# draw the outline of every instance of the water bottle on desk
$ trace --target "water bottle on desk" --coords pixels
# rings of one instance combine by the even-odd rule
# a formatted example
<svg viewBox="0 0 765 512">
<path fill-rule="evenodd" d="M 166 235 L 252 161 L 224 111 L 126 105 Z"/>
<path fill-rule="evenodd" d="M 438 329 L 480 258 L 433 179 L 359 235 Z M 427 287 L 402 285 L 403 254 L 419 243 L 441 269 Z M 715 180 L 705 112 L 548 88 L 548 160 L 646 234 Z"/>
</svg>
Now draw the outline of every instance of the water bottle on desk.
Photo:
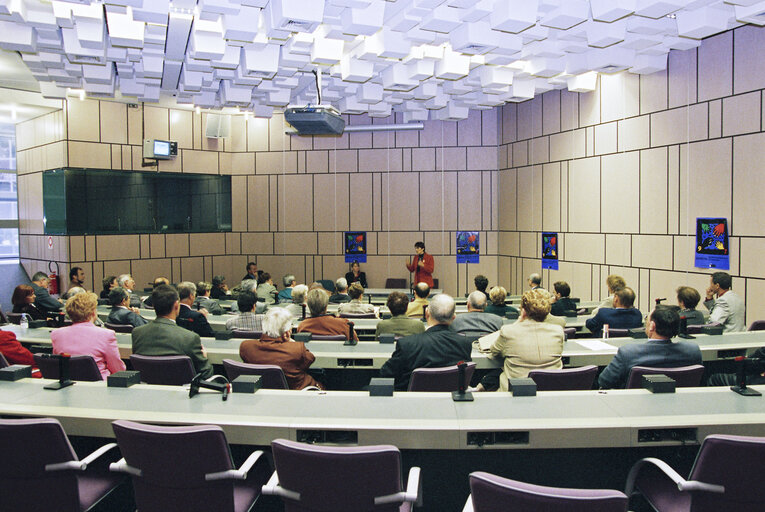
<svg viewBox="0 0 765 512">
<path fill-rule="evenodd" d="M 29 315 L 26 313 L 22 313 L 20 319 L 20 329 L 22 333 L 26 333 L 29 325 Z"/>
<path fill-rule="evenodd" d="M 602 336 L 604 340 L 609 338 L 609 324 L 604 324 L 602 330 Z"/>
</svg>

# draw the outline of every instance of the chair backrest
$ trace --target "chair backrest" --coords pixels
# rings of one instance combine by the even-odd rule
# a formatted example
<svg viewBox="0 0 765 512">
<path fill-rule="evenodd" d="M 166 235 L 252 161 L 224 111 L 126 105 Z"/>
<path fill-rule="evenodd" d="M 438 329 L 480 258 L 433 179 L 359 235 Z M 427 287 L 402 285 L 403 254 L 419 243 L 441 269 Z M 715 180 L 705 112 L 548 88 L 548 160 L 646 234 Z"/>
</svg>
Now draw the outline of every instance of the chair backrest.
<svg viewBox="0 0 765 512">
<path fill-rule="evenodd" d="M 105 322 L 104 325 L 105 327 L 118 333 L 132 333 L 134 326 L 129 324 L 116 324 Z"/>
<path fill-rule="evenodd" d="M 385 289 L 407 289 L 407 280 L 404 278 L 387 278 L 385 282 Z"/>
<path fill-rule="evenodd" d="M 754 331 L 765 330 L 765 320 L 754 320 L 750 325 L 748 329 L 748 331 Z"/>
<path fill-rule="evenodd" d="M 102 381 L 103 377 L 93 357 L 89 355 L 72 355 L 69 360 L 69 367 L 70 379 L 76 381 Z M 43 378 L 50 379 L 59 379 L 59 360 L 56 358 L 45 357 L 45 354 L 36 353 L 34 356 L 35 363 L 40 370 Z"/>
<path fill-rule="evenodd" d="M 368 313 L 339 313 L 339 317 L 343 318 L 354 319 L 371 319 L 378 318 L 373 311 Z"/>
<path fill-rule="evenodd" d="M 574 327 L 567 327 L 565 328 L 564 329 L 564 335 L 566 340 L 570 339 L 574 339 L 576 336 L 576 328 Z"/>
<path fill-rule="evenodd" d="M 142 381 L 149 384 L 172 385 L 183 385 L 191 382 L 195 374 L 191 359 L 187 356 L 183 355 L 163 356 L 148 356 L 133 354 L 129 358 L 133 369 L 140 372 Z"/>
<path fill-rule="evenodd" d="M 582 366 L 584 367 L 553 370 L 534 370 L 530 371 L 528 376 L 536 382 L 538 391 L 571 390 L 591 390 L 598 368 L 594 365 Z"/>
<path fill-rule="evenodd" d="M 4 368 L 9 366 L 9 364 L 7 360 L 1 352 L 0 355 L 0 368 Z"/>
<path fill-rule="evenodd" d="M 24 313 L 16 313 L 11 312 L 7 313 L 7 318 L 10 323 L 18 325 L 20 324 L 20 320 L 23 314 Z"/>
<path fill-rule="evenodd" d="M 34 419 L 0 419 L 0 500 L 0 511 L 30 510 L 30 502 L 44 490 L 45 504 L 39 503 L 40 509 L 60 511 L 80 510 L 80 501 L 77 476 L 71 471 L 46 472 L 45 468 L 47 464 L 59 463 L 78 459 L 62 427 L 56 419 L 48 418 L 36 418 Z"/>
<path fill-rule="evenodd" d="M 408 390 L 413 391 L 440 392 L 457 391 L 459 386 L 458 379 L 458 368 L 456 364 L 452 366 L 435 368 L 418 368 L 413 371 L 411 377 Z M 476 367 L 476 363 L 472 362 L 466 362 L 465 375 L 466 386 L 469 384 Z"/>
<path fill-rule="evenodd" d="M 231 381 L 242 375 L 257 375 L 262 376 L 261 387 L 267 389 L 289 389 L 284 372 L 278 365 L 270 365 L 254 364 L 239 362 L 229 359 L 224 359 L 223 364 L 227 377 Z"/>
<path fill-rule="evenodd" d="M 687 334 L 701 334 L 702 330 L 706 327 L 713 327 L 721 325 L 716 322 L 712 322 L 707 324 L 703 324 L 687 325 Z"/>
<path fill-rule="evenodd" d="M 325 290 L 332 292 L 335 290 L 335 286 L 334 281 L 325 279 L 319 279 L 315 281 L 319 283 L 320 283 Z"/>
<path fill-rule="evenodd" d="M 400 451 L 395 447 L 387 445 L 348 447 L 320 446 L 278 439 L 272 442 L 272 453 L 281 488 L 300 493 L 300 502 L 283 498 L 286 512 L 329 512 L 344 511 L 367 512 L 399 512 L 399 504 L 374 506 L 374 498 L 402 492 Z"/>
<path fill-rule="evenodd" d="M 345 341 L 349 339 L 347 335 L 324 335 L 312 334 L 311 339 L 315 341 Z"/>
<path fill-rule="evenodd" d="M 435 289 L 439 289 L 439 279 L 437 278 L 433 278 L 433 282 L 434 284 L 432 288 Z"/>
<path fill-rule="evenodd" d="M 675 380 L 677 387 L 696 387 L 700 385 L 702 377 L 704 373 L 704 366 L 698 364 L 689 366 L 665 368 L 655 367 L 635 366 L 631 368 L 626 388 L 631 389 L 642 388 L 642 377 L 645 375 L 663 374 Z"/>
<path fill-rule="evenodd" d="M 611 338 L 624 337 L 628 337 L 629 335 L 629 329 L 615 328 L 610 328 L 609 331 L 609 337 Z"/>
<path fill-rule="evenodd" d="M 194 511 L 209 510 L 212 503 L 215 510 L 234 511 L 234 497 L 232 480 L 206 481 L 205 474 L 234 469 L 225 435 L 219 426 L 204 425 L 175 427 L 147 425 L 128 421 L 115 421 L 112 425 L 120 450 L 128 466 L 140 470 L 142 475 L 132 477 L 136 503 L 138 510 L 182 510 Z"/>
<path fill-rule="evenodd" d="M 239 339 L 260 339 L 262 335 L 262 331 L 254 331 L 234 329 L 232 332 L 232 337 Z"/>
<path fill-rule="evenodd" d="M 473 472 L 469 476 L 472 503 L 474 512 L 504 510 L 543 510 L 547 512 L 626 512 L 629 498 L 623 493 L 615 490 L 555 488 L 525 483 L 482 472 Z"/>
</svg>

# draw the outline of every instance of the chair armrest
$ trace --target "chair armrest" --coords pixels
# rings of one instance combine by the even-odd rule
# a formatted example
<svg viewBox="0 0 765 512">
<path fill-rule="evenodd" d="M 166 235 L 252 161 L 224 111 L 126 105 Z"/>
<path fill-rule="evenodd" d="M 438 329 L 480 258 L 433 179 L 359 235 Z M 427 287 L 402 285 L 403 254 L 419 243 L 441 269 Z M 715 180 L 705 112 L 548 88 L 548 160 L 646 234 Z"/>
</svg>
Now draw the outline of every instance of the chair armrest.
<svg viewBox="0 0 765 512">
<path fill-rule="evenodd" d="M 469 495 L 464 506 L 462 510 L 462 512 L 474 512 L 474 510 L 472 502 L 472 495 Z"/>
<path fill-rule="evenodd" d="M 262 494 L 267 495 L 273 495 L 282 497 L 296 501 L 300 501 L 300 493 L 288 490 L 280 486 L 277 472 L 275 470 L 269 479 L 269 480 L 261 489 Z"/>
<path fill-rule="evenodd" d="M 646 465 L 653 465 L 658 469 L 676 485 L 679 491 L 684 492 L 700 491 L 718 493 L 724 493 L 726 489 L 722 486 L 695 481 L 688 481 L 681 476 L 667 464 L 662 460 L 654 458 L 644 458 L 636 463 L 631 469 L 628 475 L 624 493 L 629 496 L 633 493 L 637 477 L 642 467 Z"/>
<path fill-rule="evenodd" d="M 229 479 L 241 480 L 245 480 L 249 471 L 257 461 L 263 454 L 263 451 L 259 450 L 252 453 L 245 461 L 239 469 L 235 470 L 233 469 L 224 471 L 205 474 L 205 481 L 213 481 Z"/>
<path fill-rule="evenodd" d="M 123 458 L 118 461 L 109 465 L 109 470 L 112 472 L 123 473 L 131 475 L 131 476 L 140 477 L 142 476 L 142 471 L 127 464 L 124 458 Z"/>
<path fill-rule="evenodd" d="M 412 467 L 409 472 L 406 490 L 404 491 L 374 498 L 374 505 L 380 505 L 393 504 L 397 503 L 410 502 L 414 503 L 419 506 L 421 503 L 421 492 L 420 467 Z"/>
<path fill-rule="evenodd" d="M 45 471 L 75 470 L 84 471 L 87 467 L 90 464 L 111 450 L 117 447 L 117 443 L 109 443 L 94 451 L 82 460 L 68 461 L 60 463 L 48 464 L 45 467 Z"/>
</svg>

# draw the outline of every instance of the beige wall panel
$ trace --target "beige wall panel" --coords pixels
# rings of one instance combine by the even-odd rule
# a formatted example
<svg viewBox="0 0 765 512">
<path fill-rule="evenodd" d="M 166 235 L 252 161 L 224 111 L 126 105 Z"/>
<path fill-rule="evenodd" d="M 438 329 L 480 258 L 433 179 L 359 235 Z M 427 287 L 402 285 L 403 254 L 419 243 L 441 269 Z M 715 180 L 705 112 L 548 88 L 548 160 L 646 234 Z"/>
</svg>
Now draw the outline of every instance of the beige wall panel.
<svg viewBox="0 0 765 512">
<path fill-rule="evenodd" d="M 150 252 L 150 246 L 149 239 L 150 235 L 146 234 L 140 234 L 140 255 L 141 259 L 147 259 L 151 257 Z"/>
<path fill-rule="evenodd" d="M 646 148 L 650 146 L 650 116 L 641 116 L 618 122 L 618 151 L 629 151 Z"/>
<path fill-rule="evenodd" d="M 569 185 L 568 196 L 569 205 L 568 216 L 568 230 L 582 232 L 580 231 L 597 232 L 600 228 L 600 181 L 600 158 L 588 158 L 569 162 L 568 181 Z"/>
<path fill-rule="evenodd" d="M 219 153 L 220 159 L 220 174 L 246 175 L 255 174 L 255 153 Z M 224 167 L 224 157 L 227 161 L 227 167 Z"/>
<path fill-rule="evenodd" d="M 703 43 L 698 49 L 698 100 L 702 101 L 727 96 L 732 93 L 733 71 L 733 60 L 731 56 L 733 52 L 733 32 L 729 31 L 705 39 Z"/>
<path fill-rule="evenodd" d="M 573 130 L 566 132 L 555 134 L 550 136 L 550 161 L 556 161 L 585 157 L 585 130 Z"/>
<path fill-rule="evenodd" d="M 35 174 L 20 176 L 17 177 L 17 185 L 19 201 L 19 227 L 20 233 L 43 233 L 44 228 L 43 224 L 42 183 L 42 173 L 35 173 Z"/>
<path fill-rule="evenodd" d="M 723 136 L 735 135 L 759 131 L 762 108 L 761 101 L 761 92 L 758 91 L 722 99 Z"/>
<path fill-rule="evenodd" d="M 139 235 L 104 235 L 96 237 L 97 260 L 137 259 L 140 259 L 139 240 Z"/>
<path fill-rule="evenodd" d="M 434 278 L 439 280 L 439 286 L 443 291 L 444 293 L 455 296 L 457 292 L 457 267 L 454 263 L 454 256 L 434 256 L 435 264 L 434 262 L 435 268 L 433 275 Z"/>
<path fill-rule="evenodd" d="M 498 254 L 498 233 L 494 231 L 490 231 L 488 232 L 484 232 L 480 235 L 482 236 L 481 243 L 481 250 L 484 255 L 494 255 Z"/>
<path fill-rule="evenodd" d="M 651 235 L 637 235 L 633 237 L 632 252 L 632 265 L 638 267 L 667 269 L 668 270 L 673 269 L 673 240 L 671 236 Z"/>
<path fill-rule="evenodd" d="M 388 232 L 379 232 L 377 238 L 377 255 L 389 256 L 394 261 L 396 266 L 400 265 L 404 267 L 404 260 L 407 255 L 414 255 L 414 244 L 419 241 L 423 241 L 426 245 L 427 252 L 438 255 L 440 247 L 440 239 L 438 244 L 427 238 L 423 239 L 422 233 L 418 231 L 403 232 L 401 231 L 392 231 Z M 404 268 L 402 272 L 407 272 Z M 341 244 L 343 242 L 337 241 Z"/>
<path fill-rule="evenodd" d="M 511 153 L 510 155 L 511 147 L 508 145 L 500 145 L 499 148 L 499 169 L 506 169 L 510 167 Z"/>
<path fill-rule="evenodd" d="M 543 111 L 543 134 L 546 135 L 561 131 L 561 98 L 560 91 L 556 90 L 546 92 L 542 95 Z"/>
<path fill-rule="evenodd" d="M 284 149 L 289 149 L 289 136 L 285 135 L 285 131 L 288 127 L 284 120 L 283 114 L 279 113 L 275 113 L 268 122 L 269 134 L 269 151 L 281 151 Z"/>
<path fill-rule="evenodd" d="M 107 142 L 119 144 L 123 144 L 127 143 L 127 106 L 123 103 L 104 101 L 100 101 L 100 118 L 101 142 Z"/>
<path fill-rule="evenodd" d="M 181 280 L 184 281 L 197 282 L 203 279 L 204 273 L 203 258 L 199 257 L 187 257 L 180 260 L 181 268 Z"/>
<path fill-rule="evenodd" d="M 412 150 L 412 171 L 432 171 L 436 169 L 435 164 L 435 156 L 437 151 L 441 149 L 427 148 L 416 148 Z"/>
<path fill-rule="evenodd" d="M 466 148 L 462 147 L 445 147 L 445 148 L 436 148 L 436 170 L 463 170 L 467 169 L 467 155 Z"/>
<path fill-rule="evenodd" d="M 480 230 L 482 226 L 482 212 L 480 206 L 483 202 L 482 193 L 482 177 L 480 172 L 463 172 L 458 174 L 458 223 L 459 229 L 466 230 Z"/>
<path fill-rule="evenodd" d="M 344 277 L 345 273 L 349 271 L 350 265 L 344 262 L 344 256 L 326 256 L 322 258 L 323 262 L 322 274 L 324 279 L 328 279 L 334 282 L 341 277 Z M 368 273 L 368 270 L 364 271 Z"/>
<path fill-rule="evenodd" d="M 349 174 L 331 174 L 329 175 L 317 175 L 313 177 L 314 196 L 313 207 L 313 229 L 320 231 L 345 231 L 349 229 Z"/>
<path fill-rule="evenodd" d="M 740 238 L 740 273 L 748 277 L 765 278 L 765 266 L 762 255 L 765 253 L 765 239 L 761 238 Z"/>
<path fill-rule="evenodd" d="M 467 148 L 467 170 L 496 170 L 498 167 L 498 152 L 496 147 L 474 147 L 470 148 Z"/>
<path fill-rule="evenodd" d="M 349 134 L 349 146 L 351 149 L 368 148 L 373 148 L 372 139 L 372 133 L 368 132 L 353 132 Z M 417 143 L 419 143 L 419 137 L 417 133 L 413 134 L 417 137 Z"/>
<path fill-rule="evenodd" d="M 539 243 L 540 237 L 538 232 L 520 232 L 520 257 L 532 259 L 539 257 Z"/>
<path fill-rule="evenodd" d="M 621 153 L 602 157 L 601 196 L 601 231 L 612 233 L 635 233 L 639 232 L 640 198 L 640 152 Z"/>
<path fill-rule="evenodd" d="M 457 173 L 421 173 L 419 177 L 419 194 L 420 200 L 410 204 L 398 203 L 399 207 L 406 212 L 411 212 L 413 221 L 410 229 L 417 229 L 416 216 L 419 208 L 419 227 L 424 230 L 451 230 L 457 228 Z M 387 216 L 390 211 L 386 208 L 382 212 L 383 222 L 387 224 Z M 392 198 L 398 197 L 394 194 L 390 193 Z"/>
<path fill-rule="evenodd" d="M 640 112 L 640 75 L 635 74 L 624 71 L 616 74 L 600 74 L 600 81 L 601 103 L 601 123 L 638 115 Z"/>
<path fill-rule="evenodd" d="M 587 93 L 579 93 L 579 126 L 588 126 L 597 124 L 601 122 L 600 101 L 601 92 L 600 86 L 595 91 Z M 598 79 L 602 81 L 602 76 Z"/>
<path fill-rule="evenodd" d="M 351 175 L 349 183 L 350 189 L 350 230 L 362 230 L 369 231 L 373 229 L 372 194 L 372 175 L 367 173 L 358 175 Z"/>
<path fill-rule="evenodd" d="M 312 232 L 290 233 L 278 232 L 274 234 L 274 254 L 316 254 L 318 246 L 316 233 Z"/>
<path fill-rule="evenodd" d="M 605 263 L 609 265 L 614 265 L 627 266 L 631 265 L 631 260 L 632 246 L 631 242 L 632 238 L 630 235 L 615 234 L 613 235 L 606 235 L 605 242 Z"/>
<path fill-rule="evenodd" d="M 122 155 L 121 146 L 117 145 L 110 145 L 111 155 L 111 168 L 114 170 L 122 170 Z"/>
<path fill-rule="evenodd" d="M 578 118 L 579 120 L 579 93 L 570 92 L 566 89 L 561 90 L 561 100 L 560 104 L 561 112 L 561 131 L 571 130 L 579 127 Z"/>
<path fill-rule="evenodd" d="M 305 257 L 301 256 L 264 256 L 258 258 L 258 268 L 270 273 L 273 279 L 275 284 L 279 290 L 283 289 L 282 277 L 288 273 L 294 274 L 298 283 L 308 283 L 312 282 L 314 277 L 318 278 L 321 276 L 306 276 L 305 265 Z M 245 274 L 237 269 L 237 276 Z"/>
<path fill-rule="evenodd" d="M 117 260 L 113 261 L 103 261 L 103 275 L 107 276 L 110 275 L 119 276 L 119 275 L 132 272 L 130 268 L 131 264 L 130 260 Z M 138 285 L 135 287 L 138 288 Z"/>
<path fill-rule="evenodd" d="M 328 151 L 308 151 L 306 154 L 306 169 L 308 173 L 324 173 L 328 172 Z"/>
<path fill-rule="evenodd" d="M 144 106 L 144 139 L 152 139 L 169 140 L 169 114 L 168 109 L 159 107 Z"/>
<path fill-rule="evenodd" d="M 328 172 L 349 173 L 355 173 L 359 171 L 360 163 L 359 152 L 354 150 L 332 150 L 328 152 Z M 398 154 L 402 154 L 397 150 L 392 150 L 391 155 L 391 170 L 400 170 L 400 168 L 394 168 L 393 162 Z M 373 169 L 373 171 L 387 170 L 387 161 L 385 169 Z M 308 172 L 314 172 L 309 167 Z"/>
<path fill-rule="evenodd" d="M 226 240 L 226 255 L 237 255 L 241 254 L 241 233 L 226 233 L 225 242 Z"/>
<path fill-rule="evenodd" d="M 230 137 L 226 139 L 226 151 L 238 152 L 247 151 L 247 141 L 246 120 L 244 116 L 230 115 L 231 123 L 231 128 Z"/>
<path fill-rule="evenodd" d="M 746 320 L 748 326 L 755 320 L 765 319 L 765 303 L 762 299 L 765 294 L 765 281 L 756 279 L 747 279 L 745 288 Z M 734 280 L 734 285 L 738 294 L 742 294 L 742 290 L 738 288 L 736 282 L 741 280 Z"/>
<path fill-rule="evenodd" d="M 302 201 L 298 200 L 290 202 L 279 200 L 278 203 L 280 231 L 313 231 L 314 227 L 313 218 L 313 208 L 312 201 L 306 200 L 314 196 L 314 188 L 312 183 L 311 176 L 301 175 L 303 176 L 278 176 L 278 183 L 279 190 L 289 190 L 292 197 L 297 198 L 307 198 Z M 315 199 L 320 199 L 319 194 Z M 329 215 L 328 211 L 325 215 Z"/>
<path fill-rule="evenodd" d="M 177 142 L 180 149 L 193 149 L 193 115 L 191 111 L 173 109 L 169 109 L 169 132 L 170 140 Z"/>
<path fill-rule="evenodd" d="M 313 136 L 302 136 L 292 135 L 289 139 L 289 146 L 291 150 L 313 150 Z"/>
<path fill-rule="evenodd" d="M 502 135 L 501 139 L 502 143 L 511 143 L 517 140 L 517 103 L 512 103 L 510 104 L 506 104 L 501 107 L 501 127 Z M 420 136 L 420 145 L 424 147 L 422 135 Z"/>
<path fill-rule="evenodd" d="M 681 233 L 695 233 L 695 218 L 700 217 L 723 217 L 730 218 L 732 208 L 731 201 L 731 160 L 731 139 L 721 139 L 680 146 L 680 219 Z M 712 187 L 708 185 L 712 183 L 716 184 Z"/>
<path fill-rule="evenodd" d="M 663 70 L 647 75 L 640 75 L 640 113 L 644 114 L 666 109 L 668 100 L 668 75 L 667 70 Z"/>
<path fill-rule="evenodd" d="M 247 189 L 247 205 L 248 231 L 268 231 L 270 223 L 270 211 L 269 178 L 266 176 L 249 176 Z M 276 197 L 273 201 L 276 202 Z"/>
<path fill-rule="evenodd" d="M 496 230 L 498 226 L 498 189 L 497 184 L 498 176 L 497 171 L 487 171 L 482 173 L 482 198 L 481 206 L 483 211 L 482 216 L 482 228 L 488 230 Z"/>
<path fill-rule="evenodd" d="M 763 220 L 765 216 L 765 203 L 762 192 L 765 185 L 765 178 L 762 171 L 762 164 L 765 160 L 765 133 L 752 134 L 734 138 L 733 173 L 733 218 L 732 225 L 728 227 L 737 235 L 756 236 L 765 236 L 765 227 Z"/>
<path fill-rule="evenodd" d="M 519 103 L 518 106 L 518 112 L 519 120 L 523 118 L 524 122 L 518 124 L 518 140 L 528 139 L 542 136 L 542 123 L 543 119 L 542 104 L 542 96 L 535 96 L 533 99 Z"/>
<path fill-rule="evenodd" d="M 542 222 L 541 229 L 545 231 L 559 231 L 561 226 L 560 222 L 561 212 L 561 178 L 560 163 L 544 165 L 542 176 L 543 182 L 542 186 L 543 196 L 542 205 L 543 203 Z"/>
<path fill-rule="evenodd" d="M 183 156 L 165 160 L 159 160 L 158 165 L 159 171 L 166 172 L 182 172 L 183 166 Z M 140 166 L 140 156 L 138 154 L 139 160 L 137 160 L 138 166 Z M 217 170 L 217 164 L 216 167 Z"/>
<path fill-rule="evenodd" d="M 255 254 L 259 255 L 264 254 L 274 254 L 274 245 L 272 233 L 242 233 L 242 252 L 249 254 Z"/>
<path fill-rule="evenodd" d="M 481 111 L 477 110 L 470 110 L 467 119 L 458 121 L 457 123 L 457 146 L 477 146 L 481 145 Z"/>
<path fill-rule="evenodd" d="M 658 148 L 640 152 L 640 232 L 645 233 L 655 233 L 662 234 L 667 233 L 668 217 L 668 181 L 667 148 Z"/>
<path fill-rule="evenodd" d="M 733 94 L 765 88 L 765 64 L 761 57 L 762 48 L 765 47 L 765 32 L 760 27 L 746 25 L 734 31 L 733 68 L 734 72 L 733 79 Z"/>
<path fill-rule="evenodd" d="M 499 254 L 509 256 L 520 256 L 520 232 L 500 232 L 498 238 L 499 247 L 498 250 Z"/>
<path fill-rule="evenodd" d="M 529 160 L 529 156 L 528 141 L 523 141 L 512 144 L 512 167 L 518 167 L 528 165 Z"/>
<path fill-rule="evenodd" d="M 617 122 L 612 122 L 594 126 L 594 153 L 597 155 L 616 152 L 617 148 Z"/>
<path fill-rule="evenodd" d="M 561 199 L 560 203 L 561 213 L 561 230 L 568 230 L 568 208 L 569 210 L 568 202 L 569 172 L 570 162 L 561 162 Z"/>
<path fill-rule="evenodd" d="M 668 219 L 669 233 L 676 234 L 680 232 L 680 162 L 680 149 L 677 145 L 667 148 L 668 156 L 668 196 L 669 200 L 668 213 Z"/>
<path fill-rule="evenodd" d="M 191 233 L 189 236 L 189 256 L 216 255 L 225 255 L 225 233 Z"/>
<path fill-rule="evenodd" d="M 48 145 L 42 148 L 44 152 L 43 157 L 43 169 L 46 170 L 61 167 L 66 167 L 68 164 L 68 146 L 66 142 L 60 141 Z"/>
<path fill-rule="evenodd" d="M 143 107 L 139 106 L 138 108 L 127 108 L 128 128 L 128 144 L 133 145 L 143 145 Z"/>
<path fill-rule="evenodd" d="M 213 151 L 180 150 L 183 161 L 183 173 L 218 174 L 218 153 Z"/>
<path fill-rule="evenodd" d="M 269 141 L 268 119 L 254 117 L 247 120 L 247 130 L 248 140 L 247 151 L 268 151 Z"/>
<path fill-rule="evenodd" d="M 542 211 L 543 207 L 542 186 L 542 166 L 518 168 L 518 180 L 517 184 L 518 194 L 518 230 L 523 231 L 537 231 L 541 230 L 542 224 Z"/>
<path fill-rule="evenodd" d="M 392 177 L 384 174 L 381 181 L 382 197 L 382 222 L 383 230 L 417 230 L 420 223 L 419 215 L 417 208 L 419 197 L 419 176 L 415 174 L 405 173 Z"/>
<path fill-rule="evenodd" d="M 69 142 L 69 160 L 72 167 L 94 168 L 107 169 L 111 169 L 111 150 L 109 144 L 103 144 L 84 142 Z"/>
<path fill-rule="evenodd" d="M 583 301 L 593 300 L 590 287 L 591 283 L 591 265 L 578 263 L 566 262 L 561 261 L 559 264 L 559 269 L 557 273 L 551 275 L 551 281 L 555 282 L 559 280 L 567 282 L 571 289 L 571 296 L 579 298 Z M 547 284 L 543 282 L 552 290 L 552 283 Z"/>
<path fill-rule="evenodd" d="M 132 146 L 121 146 L 121 162 L 123 170 L 133 170 L 132 153 Z"/>
<path fill-rule="evenodd" d="M 533 165 L 547 162 L 550 160 L 549 155 L 549 137 L 539 137 L 529 141 L 529 148 L 530 160 Z"/>
<path fill-rule="evenodd" d="M 323 233 L 317 233 L 318 237 L 318 249 L 317 254 L 326 255 L 339 254 L 343 245 L 341 232 L 325 232 Z M 277 247 L 278 252 L 279 247 Z"/>
<path fill-rule="evenodd" d="M 68 129 L 69 139 L 72 140 L 96 142 L 100 141 L 99 125 L 100 121 L 98 100 L 82 100 L 74 99 L 66 101 L 68 120 Z"/>
<path fill-rule="evenodd" d="M 482 145 L 489 146 L 497 145 L 499 140 L 499 112 L 497 108 L 494 108 L 489 110 L 485 110 L 481 112 Z"/>
<path fill-rule="evenodd" d="M 205 278 L 209 283 L 214 275 L 222 275 L 226 277 L 230 287 L 232 287 L 239 282 L 240 276 L 244 274 L 243 270 L 246 266 L 247 260 L 246 256 L 238 255 L 231 255 L 227 256 L 214 256 L 205 260 L 212 262 L 212 272 L 206 271 Z M 274 277 L 274 283 L 279 282 L 279 287 L 282 287 L 280 280 Z"/>
<path fill-rule="evenodd" d="M 77 261 L 86 261 L 84 236 L 68 236 L 69 248 L 69 253 L 72 260 Z"/>
<path fill-rule="evenodd" d="M 669 108 L 683 105 L 687 105 L 696 101 L 697 93 L 697 49 L 692 49 L 685 51 L 673 51 L 669 53 L 668 60 L 668 70 Z"/>
<path fill-rule="evenodd" d="M 702 269 L 695 267 L 695 234 L 690 236 L 674 236 L 674 270 L 688 272 L 702 272 L 712 274 L 712 270 Z M 737 237 L 729 237 L 730 253 L 730 269 L 728 272 L 732 275 L 739 275 L 739 251 L 740 239 Z"/>
<path fill-rule="evenodd" d="M 563 237 L 563 245 L 565 252 L 564 256 L 567 261 L 583 262 L 590 263 L 604 263 L 605 255 L 605 235 L 597 234 L 588 234 L 566 233 Z"/>
<path fill-rule="evenodd" d="M 185 257 L 189 256 L 189 234 L 166 234 L 165 245 L 166 257 Z"/>
<path fill-rule="evenodd" d="M 150 244 L 151 258 L 165 258 L 165 235 L 157 234 L 151 234 L 149 242 Z"/>
<path fill-rule="evenodd" d="M 279 152 L 256 153 L 255 168 L 257 174 L 272 174 L 293 173 L 297 173 L 297 153 L 289 151 Z"/>
<path fill-rule="evenodd" d="M 689 112 L 688 108 L 683 107 L 651 114 L 651 145 L 654 147 L 680 143 L 687 142 L 689 138 L 688 128 L 690 123 Z"/>
<path fill-rule="evenodd" d="M 132 260 L 130 265 L 131 273 L 136 283 L 135 291 L 140 291 L 144 288 L 152 286 L 153 281 L 157 277 L 165 277 L 170 278 L 171 270 L 171 259 L 143 259 L 141 260 Z"/>
<path fill-rule="evenodd" d="M 96 236 L 85 236 L 85 259 L 89 261 L 96 260 Z"/>
<path fill-rule="evenodd" d="M 341 136 L 330 135 L 324 136 L 319 135 L 313 136 L 313 149 L 323 149 L 328 150 L 349 149 L 349 133 L 345 133 Z"/>
</svg>

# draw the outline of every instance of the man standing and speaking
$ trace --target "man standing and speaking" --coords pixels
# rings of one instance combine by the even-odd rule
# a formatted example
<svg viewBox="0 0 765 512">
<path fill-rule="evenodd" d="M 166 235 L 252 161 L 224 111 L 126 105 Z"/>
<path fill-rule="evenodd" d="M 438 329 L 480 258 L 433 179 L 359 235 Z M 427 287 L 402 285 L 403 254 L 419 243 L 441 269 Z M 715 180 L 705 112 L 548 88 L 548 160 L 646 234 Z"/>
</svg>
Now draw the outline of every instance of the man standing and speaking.
<svg viewBox="0 0 765 512">
<path fill-rule="evenodd" d="M 413 284 L 424 282 L 433 289 L 434 285 L 432 274 L 434 269 L 434 259 L 432 255 L 426 253 L 424 243 L 420 241 L 414 244 L 416 254 L 411 259 L 407 259 L 406 267 L 410 272 L 414 272 Z"/>
</svg>

